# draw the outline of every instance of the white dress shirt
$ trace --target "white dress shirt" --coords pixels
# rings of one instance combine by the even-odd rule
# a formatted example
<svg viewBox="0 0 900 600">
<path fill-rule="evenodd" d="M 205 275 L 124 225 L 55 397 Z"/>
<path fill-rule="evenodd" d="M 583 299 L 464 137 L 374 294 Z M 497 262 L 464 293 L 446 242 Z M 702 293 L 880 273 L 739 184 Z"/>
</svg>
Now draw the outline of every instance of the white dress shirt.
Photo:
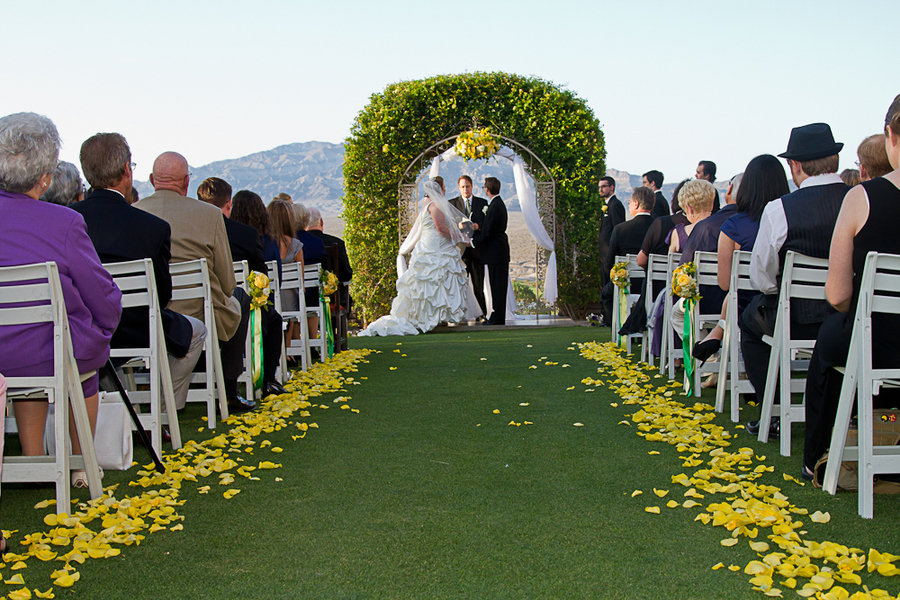
<svg viewBox="0 0 900 600">
<path fill-rule="evenodd" d="M 781 197 L 767 204 L 761 216 L 759 231 L 753 248 L 750 267 L 750 279 L 752 287 L 766 294 L 777 294 L 779 290 L 777 280 L 780 269 L 779 253 L 787 237 L 787 222 Z M 815 186 L 842 183 L 840 177 L 834 173 L 809 177 L 800 184 L 800 189 Z"/>
</svg>

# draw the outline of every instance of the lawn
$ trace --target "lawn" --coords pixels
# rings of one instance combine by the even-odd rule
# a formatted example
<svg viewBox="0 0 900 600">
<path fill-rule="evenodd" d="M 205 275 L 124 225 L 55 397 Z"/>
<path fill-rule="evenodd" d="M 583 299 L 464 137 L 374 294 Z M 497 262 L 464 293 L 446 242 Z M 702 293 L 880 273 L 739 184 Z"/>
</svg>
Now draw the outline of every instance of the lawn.
<svg viewBox="0 0 900 600">
<path fill-rule="evenodd" d="M 443 332 L 413 337 L 352 340 L 352 347 L 376 350 L 345 374 L 355 379 L 312 393 L 309 417 L 287 416 L 268 432 L 257 430 L 252 444 L 226 446 L 222 451 L 247 466 L 270 460 L 281 467 L 251 472 L 259 481 L 237 475 L 233 483 L 219 486 L 218 475 L 182 481 L 176 519 L 138 544 L 122 546 L 120 555 L 76 566 L 82 578 L 71 588 L 53 587 L 57 598 L 704 598 L 764 597 L 749 582 L 751 575 L 712 567 L 720 562 L 742 568 L 757 557 L 743 536 L 733 548 L 719 544 L 731 532 L 693 520 L 708 503 L 725 501 L 726 493 L 691 508 L 666 508 L 665 501 L 682 498 L 685 488 L 672 482 L 673 475 L 703 468 L 685 469 L 674 446 L 641 438 L 630 418 L 639 407 L 625 404 L 608 386 L 581 383 L 586 378 L 599 378 L 600 363 L 582 356 L 576 343 L 608 339 L 608 329 L 575 328 Z M 805 538 L 900 554 L 900 497 L 877 496 L 874 521 L 858 518 L 854 493 L 832 496 L 781 477 L 799 473 L 799 457 L 780 458 L 776 441 L 762 446 L 721 415 L 712 422 L 735 436 L 728 451 L 747 446 L 771 468 L 758 482 L 780 487 L 794 506 L 831 513 L 828 524 L 804 522 Z M 50 530 L 41 520 L 53 509 L 34 510 L 34 505 L 52 494 L 50 487 L 4 486 L 1 522 L 17 542 L 27 533 Z M 28 587 L 46 591 L 59 561 L 44 563 L 32 558 L 21 572 Z M 184 436 L 202 441 L 213 437 L 202 425 L 203 406 L 191 405 L 182 420 Z M 107 474 L 104 484 L 120 483 L 115 496 L 140 493 L 138 468 Z M 862 573 L 864 583 L 898 594 L 897 579 Z M 318 376 L 328 387 L 332 372 L 323 368 Z M 648 505 L 661 506 L 660 515 L 644 511 Z M 145 452 L 136 448 L 135 459 L 147 463 Z M 802 450 L 802 436 L 794 441 L 795 456 Z M 222 495 L 226 489 L 241 489 L 228 500 Z M 13 574 L 8 563 L 2 575 L 8 581 Z M 660 500 L 652 489 L 670 491 Z"/>
</svg>

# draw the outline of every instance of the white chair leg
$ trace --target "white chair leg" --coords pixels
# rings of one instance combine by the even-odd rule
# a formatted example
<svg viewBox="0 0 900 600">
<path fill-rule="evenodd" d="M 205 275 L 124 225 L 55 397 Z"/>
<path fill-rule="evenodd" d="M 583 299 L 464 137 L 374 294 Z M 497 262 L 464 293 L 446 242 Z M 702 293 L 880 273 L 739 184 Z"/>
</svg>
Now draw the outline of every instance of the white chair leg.
<svg viewBox="0 0 900 600">
<path fill-rule="evenodd" d="M 758 441 L 765 443 L 768 442 L 769 431 L 775 395 L 776 382 L 778 381 L 778 372 L 780 361 L 781 350 L 780 345 L 781 333 L 777 325 L 774 334 L 775 345 L 771 348 L 767 371 L 767 378 L 766 385 L 763 396 L 759 427 Z"/>
</svg>

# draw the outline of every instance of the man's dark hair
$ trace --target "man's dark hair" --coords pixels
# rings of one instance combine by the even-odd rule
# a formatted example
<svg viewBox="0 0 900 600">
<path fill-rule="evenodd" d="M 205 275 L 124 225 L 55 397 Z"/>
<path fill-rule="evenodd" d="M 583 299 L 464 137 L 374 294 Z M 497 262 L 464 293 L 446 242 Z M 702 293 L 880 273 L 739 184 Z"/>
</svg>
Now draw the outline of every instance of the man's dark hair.
<svg viewBox="0 0 900 600">
<path fill-rule="evenodd" d="M 599 181 L 608 183 L 614 190 L 616 186 L 615 178 L 609 176 L 605 176 L 599 179 Z"/>
<path fill-rule="evenodd" d="M 717 168 L 715 162 L 704 160 L 702 160 L 697 164 L 703 168 L 703 173 L 708 176 L 711 183 L 715 181 Z"/>
<path fill-rule="evenodd" d="M 486 177 L 484 182 L 486 190 L 492 195 L 496 195 L 499 194 L 501 187 L 500 181 L 494 177 Z"/>
<path fill-rule="evenodd" d="M 636 201 L 640 210 L 649 212 L 652 211 L 656 199 L 654 191 L 644 185 L 633 189 L 631 198 Z"/>
<path fill-rule="evenodd" d="M 463 174 L 458 178 L 457 183 L 457 184 L 462 180 L 467 180 L 470 185 L 474 185 L 473 184 L 472 178 L 468 175 Z"/>
<path fill-rule="evenodd" d="M 197 193 L 198 199 L 208 203 L 212 204 L 221 209 L 232 199 L 232 187 L 225 181 L 216 177 L 209 177 L 202 182 L 198 188 Z"/>
<path fill-rule="evenodd" d="M 647 181 L 655 186 L 657 190 L 661 190 L 663 183 L 664 178 L 663 173 L 657 170 L 651 170 L 643 174 Z"/>
<path fill-rule="evenodd" d="M 98 189 L 114 187 L 124 176 L 126 167 L 131 161 L 131 152 L 126 140 L 120 133 L 98 133 L 86 140 L 82 145 L 80 151 L 80 160 L 84 175 L 92 188 Z"/>
</svg>

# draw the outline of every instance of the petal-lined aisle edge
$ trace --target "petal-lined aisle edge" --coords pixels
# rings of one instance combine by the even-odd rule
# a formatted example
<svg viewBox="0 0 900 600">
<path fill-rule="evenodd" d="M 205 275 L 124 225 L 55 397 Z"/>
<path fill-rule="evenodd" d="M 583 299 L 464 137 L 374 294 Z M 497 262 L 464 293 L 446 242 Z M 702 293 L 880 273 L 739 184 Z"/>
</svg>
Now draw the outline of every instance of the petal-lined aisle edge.
<svg viewBox="0 0 900 600">
<path fill-rule="evenodd" d="M 785 587 L 802 597 L 814 597 L 826 600 L 895 598 L 888 591 L 864 587 L 859 573 L 866 571 L 888 577 L 900 575 L 899 556 L 871 549 L 867 551 L 831 541 L 812 541 L 808 536 L 799 517 L 810 513 L 807 509 L 794 505 L 779 487 L 756 482 L 762 475 L 775 469 L 748 447 L 731 450 L 735 436 L 714 422 L 714 407 L 700 402 L 687 405 L 675 399 L 675 389 L 682 386 L 677 381 L 655 386 L 648 371 L 657 369 L 645 364 L 634 364 L 624 354 L 624 350 L 611 343 L 589 342 L 577 345 L 583 357 L 601 363 L 598 371 L 603 379 L 586 379 L 581 382 L 588 387 L 604 385 L 621 397 L 623 404 L 638 407 L 623 424 L 636 424 L 636 433 L 648 441 L 665 442 L 675 447 L 685 468 L 700 467 L 692 472 L 673 475 L 670 483 L 686 488 L 682 495 L 688 498 L 705 499 L 710 503 L 668 501 L 666 507 L 701 508 L 694 521 L 726 529 L 730 534 L 720 542 L 725 547 L 737 545 L 743 537 L 760 557 L 742 568 L 754 590 L 770 597 L 783 597 Z M 808 517 L 815 523 L 828 523 L 831 515 L 817 511 Z M 768 529 L 766 536 L 777 549 L 771 552 L 769 543 L 756 539 Z M 660 506 L 645 506 L 646 513 L 661 514 Z M 653 488 L 654 496 L 665 497 L 669 491 Z M 784 480 L 804 485 L 792 477 L 784 474 Z M 729 565 L 729 571 L 743 570 L 739 565 Z M 717 570 L 726 566 L 720 561 L 711 568 Z M 722 496 L 721 501 L 708 501 L 718 495 Z M 642 492 L 637 489 L 631 496 L 640 496 Z"/>
<path fill-rule="evenodd" d="M 357 371 L 356 367 L 372 350 L 346 350 L 324 363 L 315 363 L 307 372 L 297 371 L 285 387 L 289 393 L 269 396 L 261 402 L 259 411 L 229 416 L 224 422 L 229 430 L 204 441 L 187 441 L 181 449 L 163 457 L 166 471 L 158 474 L 151 464 L 137 471 L 138 478 L 128 483 L 129 487 L 144 488 L 143 493 L 116 497 L 118 484 L 104 488 L 104 494 L 98 499 L 77 504 L 72 514 L 51 512 L 42 519 L 49 529 L 17 537 L 15 531 L 3 530 L 8 542 L 8 550 L 2 557 L 0 569 L 15 571 L 14 575 L 3 577 L 3 584 L 15 587 L 4 596 L 11 599 L 54 598 L 53 588 L 43 591 L 28 585 L 21 572 L 33 560 L 63 562 L 62 567 L 53 571 L 49 579 L 56 587 L 71 587 L 81 578 L 76 566 L 88 560 L 120 555 L 122 546 L 139 545 L 146 535 L 162 530 L 181 531 L 183 518 L 177 509 L 187 501 L 179 497 L 182 484 L 215 476 L 224 499 L 230 499 L 242 491 L 236 483 L 240 477 L 250 481 L 260 481 L 262 472 L 279 469 L 282 465 L 269 459 L 281 453 L 284 449 L 272 445 L 270 440 L 255 441 L 260 436 L 293 427 L 297 433 L 291 436 L 294 441 L 304 438 L 309 429 L 318 428 L 317 422 L 309 421 L 312 409 L 329 409 L 327 404 L 314 404 L 311 400 L 329 393 L 344 391 L 345 385 L 359 385 L 358 381 L 345 374 Z M 347 404 L 350 396 L 340 396 L 334 400 L 341 408 L 356 413 L 360 411 Z M 44 500 L 34 507 L 39 510 L 55 506 L 55 500 Z M 199 494 L 209 494 L 214 486 L 204 485 L 197 488 Z"/>
</svg>

